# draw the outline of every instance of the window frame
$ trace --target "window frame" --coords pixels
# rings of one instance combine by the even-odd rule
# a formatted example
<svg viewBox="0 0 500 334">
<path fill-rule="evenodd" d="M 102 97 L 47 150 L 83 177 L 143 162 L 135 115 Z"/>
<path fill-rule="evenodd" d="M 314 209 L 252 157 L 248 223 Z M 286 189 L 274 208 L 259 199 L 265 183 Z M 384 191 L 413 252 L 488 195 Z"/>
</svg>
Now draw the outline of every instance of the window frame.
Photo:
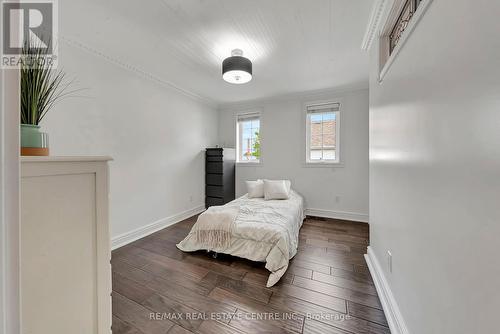
<svg viewBox="0 0 500 334">
<path fill-rule="evenodd" d="M 341 136 L 342 132 L 341 130 L 343 121 L 342 120 L 342 103 L 341 99 L 334 99 L 336 100 L 314 101 L 305 103 L 303 107 L 303 125 L 304 130 L 303 132 L 305 141 L 304 142 L 304 156 L 305 160 L 304 165 L 306 167 L 344 167 L 341 151 L 342 140 Z M 315 161 L 310 159 L 310 122 L 308 108 L 321 105 L 327 105 L 330 104 L 338 104 L 338 111 L 335 111 L 336 115 L 335 151 L 336 159 L 334 160 L 321 160 Z"/>
<path fill-rule="evenodd" d="M 236 166 L 262 166 L 263 161 L 262 136 L 262 114 L 260 110 L 250 110 L 236 113 L 235 118 L 236 153 Z M 240 126 L 239 124 L 241 117 L 251 117 L 256 116 L 259 120 L 259 133 L 260 145 L 261 154 L 258 160 L 240 161 Z"/>
<path fill-rule="evenodd" d="M 381 84 L 395 60 L 418 24 L 432 2 L 434 0 L 409 0 L 412 2 L 411 6 L 416 6 L 415 10 L 405 29 L 401 35 L 400 39 L 395 47 L 391 50 L 390 43 L 390 36 L 397 22 L 401 15 L 407 0 L 392 0 L 392 6 L 387 6 L 389 11 L 384 14 L 384 18 L 382 22 L 382 28 L 379 34 L 379 75 L 378 82 Z"/>
</svg>

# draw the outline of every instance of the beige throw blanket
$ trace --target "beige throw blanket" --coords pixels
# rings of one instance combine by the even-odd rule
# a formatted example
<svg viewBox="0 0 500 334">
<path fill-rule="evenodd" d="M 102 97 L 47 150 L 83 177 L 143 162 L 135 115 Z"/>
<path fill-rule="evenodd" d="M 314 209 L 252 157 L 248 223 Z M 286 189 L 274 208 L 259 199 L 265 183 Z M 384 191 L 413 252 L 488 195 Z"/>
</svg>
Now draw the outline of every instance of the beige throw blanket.
<svg viewBox="0 0 500 334">
<path fill-rule="evenodd" d="M 197 243 L 207 250 L 222 249 L 229 247 L 231 243 L 231 237 L 234 224 L 239 212 L 239 207 L 212 206 L 199 216 L 196 223 L 193 227 L 191 232 L 195 234 Z"/>
</svg>

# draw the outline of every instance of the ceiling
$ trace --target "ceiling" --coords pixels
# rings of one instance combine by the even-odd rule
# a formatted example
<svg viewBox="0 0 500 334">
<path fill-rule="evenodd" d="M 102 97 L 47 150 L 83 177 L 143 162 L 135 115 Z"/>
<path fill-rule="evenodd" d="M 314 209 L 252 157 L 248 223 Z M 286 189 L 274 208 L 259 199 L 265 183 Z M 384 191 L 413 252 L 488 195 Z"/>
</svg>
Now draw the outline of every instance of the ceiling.
<svg viewBox="0 0 500 334">
<path fill-rule="evenodd" d="M 74 41 L 109 58 L 152 76 L 161 81 L 219 104 L 265 98 L 292 93 L 360 85 L 368 82 L 368 57 L 360 48 L 372 4 L 372 0 L 151 0 L 147 1 L 127 0 L 59 1 L 60 21 L 59 33 L 64 39 Z M 232 85 L 223 81 L 221 75 L 221 62 L 235 48 L 243 49 L 245 55 L 253 61 L 254 77 L 250 83 L 243 85 Z"/>
</svg>

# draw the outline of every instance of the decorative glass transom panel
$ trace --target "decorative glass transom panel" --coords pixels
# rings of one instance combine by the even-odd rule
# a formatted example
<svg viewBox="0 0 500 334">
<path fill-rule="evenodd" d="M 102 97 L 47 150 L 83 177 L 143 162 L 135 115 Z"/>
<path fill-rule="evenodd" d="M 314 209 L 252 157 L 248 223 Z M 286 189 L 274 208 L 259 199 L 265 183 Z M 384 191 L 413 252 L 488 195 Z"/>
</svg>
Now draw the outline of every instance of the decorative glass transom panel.
<svg viewBox="0 0 500 334">
<path fill-rule="evenodd" d="M 391 54 L 398 44 L 402 36 L 415 12 L 422 0 L 406 0 L 401 10 L 401 12 L 393 27 L 389 36 L 389 54 Z"/>
</svg>

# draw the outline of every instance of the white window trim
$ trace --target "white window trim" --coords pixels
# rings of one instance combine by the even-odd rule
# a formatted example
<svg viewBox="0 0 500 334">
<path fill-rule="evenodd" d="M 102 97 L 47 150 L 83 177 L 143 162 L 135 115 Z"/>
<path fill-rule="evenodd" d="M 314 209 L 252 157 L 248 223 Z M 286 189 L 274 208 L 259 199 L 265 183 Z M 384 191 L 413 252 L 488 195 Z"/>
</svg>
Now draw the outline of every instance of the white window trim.
<svg viewBox="0 0 500 334">
<path fill-rule="evenodd" d="M 245 111 L 237 112 L 235 116 L 234 121 L 236 141 L 236 166 L 241 167 L 252 167 L 263 166 L 263 139 L 262 114 L 261 110 L 249 110 Z M 239 161 L 239 148 L 240 150 L 239 141 L 239 136 L 238 121 L 239 117 L 244 116 L 248 116 L 251 115 L 258 115 L 260 122 L 259 131 L 261 150 L 261 155 L 258 162 L 254 161 Z"/>
<path fill-rule="evenodd" d="M 423 0 L 416 11 L 402 35 L 400 40 L 389 57 L 388 55 L 389 49 L 388 37 L 395 23 L 406 0 L 385 0 L 393 3 L 390 7 L 388 5 L 389 11 L 385 16 L 385 20 L 383 23 L 379 39 L 380 39 L 379 48 L 381 60 L 379 66 L 379 76 L 378 80 L 381 84 L 386 75 L 408 39 L 429 7 L 433 0 Z"/>
<path fill-rule="evenodd" d="M 342 111 L 343 106 L 342 99 L 335 99 L 333 100 L 322 100 L 312 101 L 304 103 L 303 108 L 302 117 L 303 127 L 303 139 L 304 137 L 303 154 L 304 160 L 303 167 L 322 168 L 320 167 L 327 168 L 344 167 L 344 162 L 342 156 L 341 150 L 342 142 L 342 133 L 341 128 L 344 126 L 343 122 Z M 309 150 L 308 115 L 307 109 L 311 106 L 323 104 L 337 104 L 337 102 L 340 106 L 339 110 L 337 113 L 337 117 L 338 121 L 336 125 L 336 156 L 339 158 L 335 161 L 319 161 L 313 162 L 308 159 Z"/>
</svg>

